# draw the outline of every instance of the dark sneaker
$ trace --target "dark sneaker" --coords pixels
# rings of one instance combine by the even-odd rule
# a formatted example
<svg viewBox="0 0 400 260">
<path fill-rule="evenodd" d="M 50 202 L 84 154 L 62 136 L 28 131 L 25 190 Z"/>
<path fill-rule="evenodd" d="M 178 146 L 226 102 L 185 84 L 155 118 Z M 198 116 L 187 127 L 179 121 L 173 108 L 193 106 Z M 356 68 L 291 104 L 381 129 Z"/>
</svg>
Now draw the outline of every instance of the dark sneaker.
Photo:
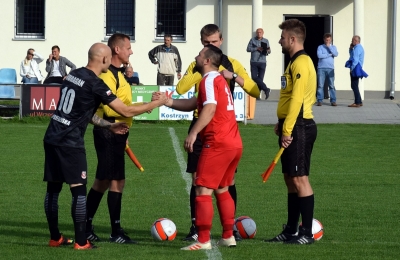
<svg viewBox="0 0 400 260">
<path fill-rule="evenodd" d="M 233 235 L 235 239 L 235 241 L 241 241 L 242 239 L 242 238 L 239 233 L 238 231 L 234 230 L 233 233 Z"/>
<path fill-rule="evenodd" d="M 98 247 L 94 245 L 89 241 L 87 239 L 87 243 L 83 246 L 81 246 L 77 243 L 75 243 L 74 248 L 76 250 L 86 250 L 95 249 Z"/>
<path fill-rule="evenodd" d="M 101 241 L 98 236 L 94 233 L 94 227 L 92 224 L 91 229 L 89 232 L 86 232 L 86 239 L 90 241 L 91 242 L 96 242 L 94 241 L 98 242 Z"/>
<path fill-rule="evenodd" d="M 267 91 L 265 93 L 265 99 L 266 101 L 269 97 L 271 90 L 270 88 L 267 88 Z"/>
<path fill-rule="evenodd" d="M 293 237 L 293 239 L 289 241 L 286 241 L 283 243 L 288 244 L 310 244 L 314 243 L 314 239 L 315 238 L 304 235 L 301 235 Z"/>
<path fill-rule="evenodd" d="M 292 234 L 290 233 L 287 225 L 283 225 L 283 231 L 275 237 L 271 239 L 264 240 L 264 242 L 286 242 L 291 240 L 298 235 L 296 234 L 298 233 Z"/>
<path fill-rule="evenodd" d="M 195 226 L 193 225 L 192 225 L 188 234 L 183 240 L 184 241 L 197 241 L 198 237 L 198 234 Z"/>
<path fill-rule="evenodd" d="M 137 244 L 138 242 L 133 240 L 129 237 L 127 235 L 122 228 L 118 230 L 117 235 L 114 236 L 110 235 L 109 241 L 114 243 L 129 244 Z"/>
<path fill-rule="evenodd" d="M 68 239 L 64 237 L 63 237 L 62 233 L 61 236 L 59 240 L 50 240 L 49 242 L 49 246 L 52 247 L 58 247 L 67 245 L 71 245 L 75 242 L 74 241 L 73 239 Z"/>
</svg>

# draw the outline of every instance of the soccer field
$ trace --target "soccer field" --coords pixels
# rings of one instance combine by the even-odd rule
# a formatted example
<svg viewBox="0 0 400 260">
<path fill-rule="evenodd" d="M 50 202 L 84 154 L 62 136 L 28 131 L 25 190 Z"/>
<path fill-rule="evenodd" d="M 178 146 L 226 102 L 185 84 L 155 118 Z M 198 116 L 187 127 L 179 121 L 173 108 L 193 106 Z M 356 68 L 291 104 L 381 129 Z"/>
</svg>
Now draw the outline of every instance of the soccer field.
<svg viewBox="0 0 400 260">
<path fill-rule="evenodd" d="M 322 222 L 324 229 L 324 237 L 312 245 L 300 246 L 264 243 L 263 239 L 270 238 L 279 233 L 286 220 L 286 191 L 279 162 L 267 183 L 263 183 L 261 175 L 269 165 L 278 150 L 277 139 L 273 132 L 273 126 L 239 125 L 244 145 L 244 152 L 236 177 L 238 197 L 237 216 L 248 215 L 257 223 L 257 233 L 254 239 L 238 242 L 237 248 L 215 248 L 210 251 L 181 252 L 180 248 L 189 243 L 181 241 L 190 229 L 190 218 L 188 189 L 191 182 L 191 176 L 185 172 L 186 156 L 182 146 L 189 124 L 185 122 L 145 123 L 135 123 L 130 130 L 130 146 L 146 171 L 140 172 L 126 155 L 126 183 L 122 203 L 121 225 L 132 239 L 139 241 L 139 245 L 122 245 L 105 242 L 97 242 L 98 250 L 78 252 L 69 247 L 48 248 L 49 235 L 43 207 L 46 185 L 42 180 L 44 159 L 42 140 L 47 126 L 46 121 L 29 123 L 0 121 L 0 173 L 2 177 L 0 211 L 0 259 L 192 259 L 399 259 L 400 249 L 400 238 L 399 219 L 400 213 L 398 189 L 400 165 L 399 153 L 400 125 L 318 125 L 318 135 L 312 157 L 310 181 L 315 193 L 315 218 Z M 160 217 L 170 218 L 177 225 L 178 235 L 174 241 L 160 242 L 154 241 L 150 233 L 151 224 Z M 59 226 L 65 237 L 73 237 L 73 225 L 70 213 L 71 193 L 65 184 L 59 198 Z M 106 200 L 104 197 L 93 222 L 97 235 L 106 242 L 110 234 L 110 227 Z M 96 166 L 96 158 L 93 144 L 92 129 L 90 124 L 85 137 L 89 169 L 88 174 L 88 191 L 93 183 Z M 215 241 L 220 237 L 221 229 L 218 213 L 215 208 L 212 236 Z"/>
</svg>

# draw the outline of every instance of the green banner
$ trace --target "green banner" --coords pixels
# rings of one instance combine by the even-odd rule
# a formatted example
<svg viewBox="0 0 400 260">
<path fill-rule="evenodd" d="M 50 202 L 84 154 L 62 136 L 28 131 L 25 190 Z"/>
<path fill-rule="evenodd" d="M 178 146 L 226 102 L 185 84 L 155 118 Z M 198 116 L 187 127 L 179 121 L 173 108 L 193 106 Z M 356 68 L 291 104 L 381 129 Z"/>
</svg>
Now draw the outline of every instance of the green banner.
<svg viewBox="0 0 400 260">
<path fill-rule="evenodd" d="M 159 86 L 137 85 L 133 85 L 131 86 L 132 94 L 132 103 L 134 104 L 140 102 L 149 102 L 151 101 L 152 93 L 159 90 Z M 151 113 L 144 113 L 140 115 L 133 117 L 136 120 L 159 120 L 159 108 L 154 108 Z"/>
</svg>

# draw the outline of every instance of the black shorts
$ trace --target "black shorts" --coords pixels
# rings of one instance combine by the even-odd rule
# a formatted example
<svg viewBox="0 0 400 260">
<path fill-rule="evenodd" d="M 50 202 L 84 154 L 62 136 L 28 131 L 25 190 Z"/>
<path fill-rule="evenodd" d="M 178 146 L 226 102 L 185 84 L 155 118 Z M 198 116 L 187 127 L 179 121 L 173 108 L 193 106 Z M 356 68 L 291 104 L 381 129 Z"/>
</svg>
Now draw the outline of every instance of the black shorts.
<svg viewBox="0 0 400 260">
<path fill-rule="evenodd" d="M 308 176 L 310 171 L 310 166 L 311 154 L 313 149 L 313 145 L 316 139 L 317 135 L 317 128 L 316 124 L 313 119 L 306 119 L 298 118 L 293 129 L 292 135 L 293 139 L 289 147 L 285 149 L 281 157 L 282 173 L 286 173 L 290 176 Z M 278 142 L 281 146 L 281 138 L 282 128 L 284 120 L 279 120 L 279 132 L 280 134 Z"/>
<path fill-rule="evenodd" d="M 52 145 L 44 142 L 45 160 L 44 172 L 44 176 L 43 180 L 49 182 L 64 182 L 68 184 L 87 184 L 87 168 L 86 153 L 85 148 L 80 148 L 64 147 Z"/>
<path fill-rule="evenodd" d="M 192 153 L 188 153 L 187 166 L 186 172 L 190 173 L 194 173 L 197 171 L 197 167 L 200 155 L 202 148 L 202 143 L 200 138 L 200 134 L 197 134 L 197 137 L 193 145 L 193 151 Z M 196 122 L 197 120 L 197 118 L 193 118 L 193 119 L 189 128 L 188 133 L 189 133 Z"/>
<path fill-rule="evenodd" d="M 94 143 L 97 155 L 98 163 L 96 173 L 96 179 L 103 180 L 121 180 L 125 179 L 125 151 L 126 141 L 128 137 L 129 133 L 123 135 L 115 134 L 107 129 L 95 126 L 93 129 Z"/>
</svg>

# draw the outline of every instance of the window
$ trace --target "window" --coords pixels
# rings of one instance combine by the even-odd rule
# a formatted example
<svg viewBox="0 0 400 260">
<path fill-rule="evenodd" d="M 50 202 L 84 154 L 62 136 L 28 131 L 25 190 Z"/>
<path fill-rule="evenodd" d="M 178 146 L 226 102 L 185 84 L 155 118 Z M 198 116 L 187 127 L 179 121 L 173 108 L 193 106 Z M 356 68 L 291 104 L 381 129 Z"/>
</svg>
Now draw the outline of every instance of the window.
<svg viewBox="0 0 400 260">
<path fill-rule="evenodd" d="M 44 23 L 45 19 L 45 0 L 16 0 L 15 31 L 15 38 L 22 39 L 44 39 L 45 29 Z"/>
<path fill-rule="evenodd" d="M 156 39 L 163 39 L 164 35 L 168 34 L 172 35 L 173 39 L 185 40 L 186 34 L 185 18 L 186 18 L 186 0 L 157 0 L 156 5 L 156 29 L 155 27 L 156 35 Z"/>
<path fill-rule="evenodd" d="M 122 33 L 127 35 L 131 37 L 131 40 L 134 40 L 135 34 L 135 0 L 105 0 L 105 35 L 108 39 L 112 34 L 117 33 Z"/>
</svg>

